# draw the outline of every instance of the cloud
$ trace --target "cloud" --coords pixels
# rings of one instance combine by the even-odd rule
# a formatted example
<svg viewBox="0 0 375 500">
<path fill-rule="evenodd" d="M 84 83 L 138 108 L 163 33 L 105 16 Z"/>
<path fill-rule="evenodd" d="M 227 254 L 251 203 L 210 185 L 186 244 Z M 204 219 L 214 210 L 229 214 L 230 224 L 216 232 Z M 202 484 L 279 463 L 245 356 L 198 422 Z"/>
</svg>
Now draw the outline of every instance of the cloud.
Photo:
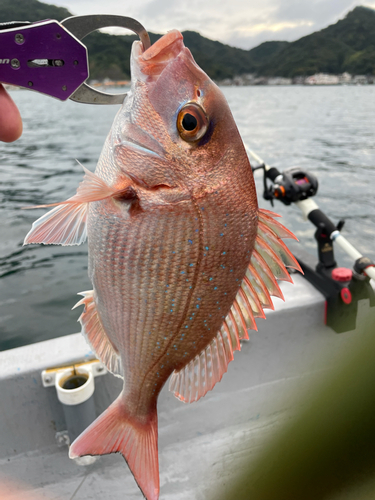
<svg viewBox="0 0 375 500">
<path fill-rule="evenodd" d="M 285 40 L 292 41 L 332 24 L 358 5 L 365 5 L 375 8 L 375 0 L 311 0 L 307 2 L 299 0 L 264 0 L 260 2 L 256 0 L 226 0 L 219 2 L 196 0 L 142 0 L 136 2 L 128 0 L 105 0 L 55 0 L 54 3 L 66 7 L 76 15 L 100 13 L 122 15 L 136 18 L 140 22 L 150 31 L 162 33 L 175 28 L 182 30 L 194 30 L 209 38 L 233 45 L 248 49 L 268 40 Z"/>
</svg>

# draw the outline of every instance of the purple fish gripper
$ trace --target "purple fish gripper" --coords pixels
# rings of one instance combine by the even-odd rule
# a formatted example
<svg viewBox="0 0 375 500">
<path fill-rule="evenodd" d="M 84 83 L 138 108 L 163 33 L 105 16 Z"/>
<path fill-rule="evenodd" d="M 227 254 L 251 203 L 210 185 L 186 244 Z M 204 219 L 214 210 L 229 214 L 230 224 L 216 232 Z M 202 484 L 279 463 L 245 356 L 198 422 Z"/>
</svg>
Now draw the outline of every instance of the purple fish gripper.
<svg viewBox="0 0 375 500">
<path fill-rule="evenodd" d="M 89 77 L 87 48 L 58 22 L 54 20 L 47 20 L 19 27 L 0 30 L 0 82 L 27 88 L 66 101 L 85 81 Z"/>
</svg>

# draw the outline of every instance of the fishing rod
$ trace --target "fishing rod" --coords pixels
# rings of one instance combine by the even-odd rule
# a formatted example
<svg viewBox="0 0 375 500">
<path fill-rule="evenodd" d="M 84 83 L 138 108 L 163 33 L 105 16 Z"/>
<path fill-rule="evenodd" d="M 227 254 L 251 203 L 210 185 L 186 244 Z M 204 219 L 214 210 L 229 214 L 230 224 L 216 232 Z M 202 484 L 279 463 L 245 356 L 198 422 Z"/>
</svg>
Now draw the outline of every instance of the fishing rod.
<svg viewBox="0 0 375 500">
<path fill-rule="evenodd" d="M 287 205 L 294 203 L 301 211 L 305 219 L 311 221 L 316 227 L 315 237 L 317 241 L 319 261 L 315 269 L 296 255 L 308 281 L 314 285 L 326 298 L 325 323 L 339 333 L 350 330 L 355 328 L 357 312 L 358 301 L 362 299 L 369 299 L 371 308 L 375 306 L 375 293 L 369 279 L 375 280 L 375 265 L 373 261 L 359 252 L 340 232 L 345 223 L 341 219 L 338 224 L 334 224 L 311 198 L 316 195 L 318 188 L 318 180 L 313 174 L 297 167 L 289 168 L 281 172 L 276 168 L 268 165 L 253 151 L 245 145 L 249 158 L 255 160 L 258 165 L 252 168 L 253 172 L 257 170 L 263 170 L 263 197 L 273 205 L 273 200 L 278 200 Z M 334 257 L 333 243 L 339 245 L 354 261 L 353 271 L 346 268 L 338 267 Z"/>
</svg>

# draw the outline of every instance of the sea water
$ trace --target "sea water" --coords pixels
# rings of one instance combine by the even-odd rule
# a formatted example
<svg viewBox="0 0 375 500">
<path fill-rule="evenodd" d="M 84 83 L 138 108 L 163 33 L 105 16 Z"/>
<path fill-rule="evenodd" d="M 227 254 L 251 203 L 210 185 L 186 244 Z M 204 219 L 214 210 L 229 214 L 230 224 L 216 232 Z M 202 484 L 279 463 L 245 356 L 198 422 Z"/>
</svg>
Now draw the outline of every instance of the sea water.
<svg viewBox="0 0 375 500">
<path fill-rule="evenodd" d="M 23 247 L 22 243 L 33 222 L 44 213 L 47 209 L 23 210 L 25 206 L 55 202 L 72 196 L 82 178 L 82 170 L 76 159 L 89 169 L 94 170 L 102 147 L 118 107 L 85 105 L 69 101 L 64 103 L 29 91 L 15 91 L 11 93 L 20 108 L 24 121 L 24 133 L 16 143 L 0 145 L 0 350 L 7 349 L 80 331 L 76 321 L 81 311 L 71 309 L 78 299 L 77 292 L 92 288 L 87 275 L 87 245 L 69 247 L 34 245 Z M 223 87 L 244 142 L 269 164 L 281 170 L 290 167 L 300 167 L 308 170 L 319 178 L 319 190 L 315 200 L 323 211 L 335 222 L 343 218 L 346 222 L 343 233 L 361 252 L 375 260 L 375 86 L 344 86 L 322 87 L 289 86 L 279 87 L 258 86 L 254 87 Z M 276 201 L 273 210 L 281 214 L 284 222 L 298 237 L 304 249 L 315 255 L 314 228 L 309 222 L 304 222 L 296 206 L 287 207 Z M 272 209 L 269 203 L 262 199 L 262 177 L 260 173 L 256 177 L 260 206 Z M 337 249 L 336 255 L 339 265 L 352 266 L 350 259 Z"/>
</svg>

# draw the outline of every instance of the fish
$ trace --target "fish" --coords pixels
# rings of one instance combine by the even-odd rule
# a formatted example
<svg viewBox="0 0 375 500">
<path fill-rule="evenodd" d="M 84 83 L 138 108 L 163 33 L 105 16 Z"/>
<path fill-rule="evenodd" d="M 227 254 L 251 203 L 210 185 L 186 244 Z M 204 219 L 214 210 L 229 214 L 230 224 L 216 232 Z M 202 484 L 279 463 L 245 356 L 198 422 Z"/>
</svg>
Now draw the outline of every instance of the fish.
<svg viewBox="0 0 375 500">
<path fill-rule="evenodd" d="M 124 379 L 123 390 L 115 401 L 70 445 L 70 458 L 121 452 L 146 500 L 159 499 L 157 398 L 168 378 L 170 391 L 185 404 L 198 401 L 220 381 L 243 340 L 249 339 L 248 330 L 257 330 L 256 318 L 265 318 L 264 309 L 273 307 L 271 295 L 284 299 L 277 280 L 292 281 L 287 267 L 300 270 L 300 266 L 281 238 L 297 238 L 277 220 L 278 215 L 258 207 L 252 170 L 240 135 L 224 95 L 218 87 L 195 62 L 179 31 L 171 30 L 144 52 L 141 42 L 134 42 L 131 54 L 131 88 L 115 118 L 94 173 L 84 167 L 84 176 L 75 195 L 65 201 L 44 206 L 55 207 L 34 223 L 24 243 L 78 245 L 88 239 L 89 275 L 94 289 L 80 293 L 83 297 L 75 306 L 84 306 L 80 319 L 83 334 L 98 357 L 113 374 Z"/>
</svg>

